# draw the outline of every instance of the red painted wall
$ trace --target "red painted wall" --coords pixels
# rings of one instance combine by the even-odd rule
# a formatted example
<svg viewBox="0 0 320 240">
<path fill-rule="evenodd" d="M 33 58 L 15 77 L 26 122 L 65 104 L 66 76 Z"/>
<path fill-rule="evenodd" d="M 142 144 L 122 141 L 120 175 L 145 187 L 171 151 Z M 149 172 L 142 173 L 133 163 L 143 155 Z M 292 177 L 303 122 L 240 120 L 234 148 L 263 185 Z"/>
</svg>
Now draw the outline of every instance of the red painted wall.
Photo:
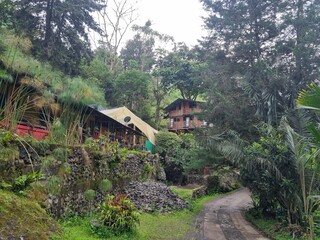
<svg viewBox="0 0 320 240">
<path fill-rule="evenodd" d="M 35 128 L 28 126 L 17 124 L 17 126 L 16 133 L 21 136 L 24 137 L 28 136 L 26 135 L 30 135 L 32 136 L 36 139 L 38 140 L 42 140 L 47 138 L 49 134 L 49 131 L 44 129 L 39 128 Z"/>
</svg>

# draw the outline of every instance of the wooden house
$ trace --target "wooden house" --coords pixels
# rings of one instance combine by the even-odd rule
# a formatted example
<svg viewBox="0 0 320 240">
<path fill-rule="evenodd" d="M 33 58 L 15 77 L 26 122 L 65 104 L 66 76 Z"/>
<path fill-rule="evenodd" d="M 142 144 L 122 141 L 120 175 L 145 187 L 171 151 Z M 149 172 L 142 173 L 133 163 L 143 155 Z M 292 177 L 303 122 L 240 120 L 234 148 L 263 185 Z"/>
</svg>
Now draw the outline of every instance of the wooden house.
<svg viewBox="0 0 320 240">
<path fill-rule="evenodd" d="M 38 140 L 40 140 L 48 138 L 51 130 L 58 120 L 60 124 L 68 125 L 71 130 L 77 135 L 79 142 L 83 142 L 86 138 L 91 137 L 96 139 L 103 135 L 109 137 L 111 142 L 122 138 L 127 135 L 131 135 L 140 136 L 144 134 L 102 113 L 93 107 L 79 104 L 65 104 L 61 102 L 55 97 L 49 101 L 43 95 L 39 90 L 29 85 L 24 83 L 23 79 L 19 77 L 19 81 L 0 81 L 0 127 L 5 128 L 23 137 L 31 136 Z"/>
<path fill-rule="evenodd" d="M 158 131 L 145 122 L 124 106 L 122 107 L 107 109 L 100 112 L 115 120 L 122 125 L 127 127 L 127 128 L 131 129 L 131 133 L 127 131 L 126 133 L 119 138 L 128 148 L 132 148 L 134 146 L 140 146 L 145 145 L 146 149 L 152 152 L 155 144 L 155 135 Z"/>
<path fill-rule="evenodd" d="M 202 102 L 186 99 L 177 99 L 166 107 L 164 109 L 168 114 L 167 116 L 168 120 L 167 127 L 169 131 L 180 133 L 180 132 L 184 132 L 184 133 L 192 131 L 195 127 L 202 127 L 207 125 L 207 121 L 201 120 L 199 116 L 202 111 L 201 106 Z"/>
</svg>

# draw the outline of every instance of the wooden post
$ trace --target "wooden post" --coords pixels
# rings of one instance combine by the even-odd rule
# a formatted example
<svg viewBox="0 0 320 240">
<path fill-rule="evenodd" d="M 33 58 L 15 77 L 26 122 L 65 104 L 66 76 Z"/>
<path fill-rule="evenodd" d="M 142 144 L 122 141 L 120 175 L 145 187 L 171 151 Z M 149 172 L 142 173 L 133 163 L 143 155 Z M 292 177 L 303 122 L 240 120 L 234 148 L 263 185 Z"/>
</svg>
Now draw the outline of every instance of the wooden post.
<svg viewBox="0 0 320 240">
<path fill-rule="evenodd" d="M 133 146 L 137 145 L 136 144 L 136 136 L 134 131 L 133 138 Z M 134 125 L 133 124 L 133 129 L 136 130 L 136 126 Z"/>
</svg>

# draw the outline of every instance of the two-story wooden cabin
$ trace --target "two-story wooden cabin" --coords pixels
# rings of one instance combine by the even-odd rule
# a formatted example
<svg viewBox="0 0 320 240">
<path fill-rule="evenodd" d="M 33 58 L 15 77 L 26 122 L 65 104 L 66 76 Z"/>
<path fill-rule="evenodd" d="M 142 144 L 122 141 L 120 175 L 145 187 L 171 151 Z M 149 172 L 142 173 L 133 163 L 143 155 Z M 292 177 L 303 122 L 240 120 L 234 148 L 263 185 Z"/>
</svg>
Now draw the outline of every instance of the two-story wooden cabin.
<svg viewBox="0 0 320 240">
<path fill-rule="evenodd" d="M 169 119 L 167 127 L 169 131 L 176 132 L 188 132 L 192 130 L 197 127 L 202 127 L 207 125 L 206 121 L 200 120 L 198 114 L 202 112 L 201 106 L 202 102 L 185 99 L 177 99 L 166 107 L 164 110 L 168 113 L 168 119 Z"/>
</svg>

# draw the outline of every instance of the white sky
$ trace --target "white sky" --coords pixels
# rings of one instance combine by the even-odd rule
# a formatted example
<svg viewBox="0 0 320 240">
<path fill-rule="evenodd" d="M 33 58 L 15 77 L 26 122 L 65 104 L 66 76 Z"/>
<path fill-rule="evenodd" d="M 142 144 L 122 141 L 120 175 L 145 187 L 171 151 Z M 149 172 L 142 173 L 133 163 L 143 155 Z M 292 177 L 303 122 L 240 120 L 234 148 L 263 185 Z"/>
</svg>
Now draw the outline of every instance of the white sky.
<svg viewBox="0 0 320 240">
<path fill-rule="evenodd" d="M 137 20 L 133 23 L 142 26 L 149 20 L 152 22 L 152 29 L 157 31 L 160 33 L 169 35 L 174 37 L 175 42 L 184 42 L 190 47 L 197 44 L 197 40 L 206 35 L 206 33 L 202 26 L 203 26 L 203 21 L 201 17 L 206 15 L 199 0 L 125 0 L 114 0 L 109 2 L 111 7 L 107 7 L 107 12 L 110 19 L 114 22 L 116 18 L 114 14 L 114 1 L 120 3 L 127 2 L 127 7 L 133 5 L 137 10 L 135 14 L 138 16 Z M 127 40 L 132 39 L 134 33 L 132 32 L 131 27 L 124 36 L 120 45 L 120 48 L 124 46 Z M 91 33 L 91 40 L 95 49 L 98 45 L 98 40 L 101 38 L 95 33 Z M 99 23 L 103 23 L 96 13 L 95 18 Z M 111 24 L 107 22 L 109 30 L 112 30 Z M 124 22 L 121 20 L 121 27 L 124 28 Z M 112 31 L 108 32 L 109 36 Z"/>
<path fill-rule="evenodd" d="M 200 17 L 205 15 L 205 11 L 202 9 L 202 5 L 199 0 L 138 0 L 138 12 L 139 18 L 135 24 L 142 25 L 148 20 L 151 20 L 153 29 L 161 33 L 167 34 L 173 36 L 176 42 L 184 42 L 189 46 L 197 44 L 197 39 L 201 39 L 202 36 L 206 36 L 202 26 L 204 21 Z"/>
</svg>

